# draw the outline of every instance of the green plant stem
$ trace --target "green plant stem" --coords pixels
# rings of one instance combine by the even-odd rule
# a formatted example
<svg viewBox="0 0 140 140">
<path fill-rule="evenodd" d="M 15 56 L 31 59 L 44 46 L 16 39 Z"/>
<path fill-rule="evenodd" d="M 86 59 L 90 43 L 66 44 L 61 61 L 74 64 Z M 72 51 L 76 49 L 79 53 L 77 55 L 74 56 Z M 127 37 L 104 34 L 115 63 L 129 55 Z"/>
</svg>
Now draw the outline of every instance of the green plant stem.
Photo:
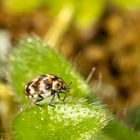
<svg viewBox="0 0 140 140">
<path fill-rule="evenodd" d="M 67 30 L 72 20 L 73 16 L 74 10 L 73 6 L 65 6 L 59 13 L 51 27 L 47 33 L 47 35 L 45 37 L 45 42 L 51 47 L 56 47 L 54 48 L 58 47 L 61 40 L 64 34 Z"/>
</svg>

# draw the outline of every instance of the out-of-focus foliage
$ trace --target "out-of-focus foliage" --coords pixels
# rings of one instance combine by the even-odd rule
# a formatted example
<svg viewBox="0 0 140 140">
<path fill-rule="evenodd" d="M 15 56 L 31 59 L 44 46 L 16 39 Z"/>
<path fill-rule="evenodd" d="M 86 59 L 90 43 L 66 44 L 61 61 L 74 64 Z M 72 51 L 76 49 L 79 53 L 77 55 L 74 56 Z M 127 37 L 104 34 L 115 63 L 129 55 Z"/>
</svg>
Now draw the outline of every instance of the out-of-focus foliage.
<svg viewBox="0 0 140 140">
<path fill-rule="evenodd" d="M 140 8 L 140 0 L 112 0 L 113 3 L 118 6 L 126 9 L 130 9 L 131 11 L 131 9 L 135 10 L 139 10 Z"/>
<path fill-rule="evenodd" d="M 0 30 L 0 64 L 2 60 L 3 61 L 5 62 L 7 60 L 7 56 L 11 45 L 10 42 L 10 33 L 6 31 L 2 30 Z"/>
<path fill-rule="evenodd" d="M 111 121 L 108 125 L 108 129 L 104 130 L 107 132 L 105 133 L 109 135 L 107 136 L 111 136 L 116 140 L 125 140 L 123 139 L 127 140 L 131 140 L 130 139 L 136 140 L 140 139 L 140 135 L 135 132 L 132 130 L 131 130 L 124 125 L 126 124 L 120 123 L 120 122 L 116 120 L 117 121 Z"/>
<path fill-rule="evenodd" d="M 101 16 L 103 11 L 104 11 L 105 5 L 105 1 L 103 0 L 93 0 L 95 1 L 89 0 L 83 0 L 79 1 L 71 0 L 58 0 L 60 1 L 54 0 L 53 1 L 47 0 L 27 0 L 23 1 L 15 0 L 6 0 L 5 5 L 10 11 L 16 14 L 18 14 L 28 12 L 32 10 L 37 7 L 41 6 L 46 6 L 52 13 L 57 14 L 62 10 L 66 7 L 71 7 L 72 9 L 72 13 L 74 9 L 74 14 L 73 21 L 75 25 L 79 28 L 87 28 L 95 23 L 100 16 Z"/>
<path fill-rule="evenodd" d="M 7 60 L 8 62 L 7 58 L 9 57 L 7 57 L 11 46 L 10 41 L 11 38 L 10 33 L 4 30 L 0 30 L 0 79 L 3 79 L 6 74 L 5 75 L 5 70 L 7 66 Z"/>
<path fill-rule="evenodd" d="M 10 128 L 10 123 L 11 119 L 14 115 L 16 110 L 16 106 L 14 105 L 18 102 L 16 102 L 14 97 L 15 97 L 11 90 L 11 87 L 10 89 L 9 85 L 1 83 L 0 84 L 0 139 L 8 139 L 6 140 L 10 139 L 9 134 L 10 136 L 9 132 Z"/>
<path fill-rule="evenodd" d="M 140 139 L 140 135 L 135 132 L 132 130 L 131 130 L 124 125 L 124 124 L 120 122 L 116 119 L 117 120 L 114 120 L 110 121 L 103 131 L 104 132 L 102 136 L 102 134 L 98 136 L 100 137 L 97 138 L 97 140 L 138 140 Z"/>
<path fill-rule="evenodd" d="M 14 14 L 20 14 L 32 11 L 33 9 L 39 7 L 41 5 L 42 1 L 43 0 L 23 0 L 25 1 L 19 0 L 5 0 L 3 1 L 5 8 L 6 6 L 6 9 Z"/>
<path fill-rule="evenodd" d="M 56 0 L 52 1 L 54 2 L 48 1 L 46 1 L 44 0 L 49 8 L 54 12 L 57 13 L 66 6 L 71 6 L 74 10 L 74 21 L 75 25 L 79 28 L 85 28 L 90 26 L 93 25 L 102 14 L 104 10 L 105 6 L 105 1 L 103 0 L 83 0 L 79 1 L 71 0 L 60 0 L 59 2 Z"/>
<path fill-rule="evenodd" d="M 74 9 L 74 16 L 73 21 L 76 26 L 77 27 L 82 29 L 83 28 L 87 28 L 93 25 L 103 14 L 103 12 L 107 4 L 107 1 L 103 0 L 83 0 L 79 1 L 73 0 L 58 0 L 60 1 L 55 0 L 51 1 L 52 0 L 26 0 L 22 1 L 18 0 L 5 0 L 4 3 L 5 7 L 11 12 L 15 14 L 19 14 L 24 13 L 31 11 L 35 8 L 42 6 L 46 6 L 49 10 L 51 12 L 55 14 L 58 14 L 63 8 L 67 7 L 67 6 L 72 8 L 72 12 Z M 140 7 L 140 1 L 138 0 L 113 0 L 109 2 L 111 2 L 115 5 L 116 5 L 123 8 L 130 9 L 139 9 Z"/>
<path fill-rule="evenodd" d="M 140 132 L 140 106 L 138 106 L 132 110 L 128 113 L 128 117 L 127 122 L 130 127 L 139 132 Z"/>
</svg>

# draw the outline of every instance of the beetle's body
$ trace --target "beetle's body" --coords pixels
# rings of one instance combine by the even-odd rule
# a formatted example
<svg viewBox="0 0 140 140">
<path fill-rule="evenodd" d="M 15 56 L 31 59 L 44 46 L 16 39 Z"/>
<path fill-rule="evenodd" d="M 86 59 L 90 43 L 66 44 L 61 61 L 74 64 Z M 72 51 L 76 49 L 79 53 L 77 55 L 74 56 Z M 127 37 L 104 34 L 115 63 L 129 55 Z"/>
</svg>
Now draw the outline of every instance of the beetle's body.
<svg viewBox="0 0 140 140">
<path fill-rule="evenodd" d="M 69 88 L 61 78 L 51 74 L 47 74 L 45 75 L 41 75 L 38 77 L 29 82 L 25 87 L 24 94 L 30 99 L 35 99 L 35 102 L 33 102 L 37 105 L 40 105 L 36 103 L 39 102 L 44 99 L 50 96 L 53 96 L 51 101 L 50 104 L 53 102 L 55 95 L 56 92 L 57 94 L 59 99 L 60 99 L 60 95 L 58 94 L 63 93 L 65 93 L 65 96 L 63 100 L 65 100 L 66 94 L 67 93 Z"/>
</svg>

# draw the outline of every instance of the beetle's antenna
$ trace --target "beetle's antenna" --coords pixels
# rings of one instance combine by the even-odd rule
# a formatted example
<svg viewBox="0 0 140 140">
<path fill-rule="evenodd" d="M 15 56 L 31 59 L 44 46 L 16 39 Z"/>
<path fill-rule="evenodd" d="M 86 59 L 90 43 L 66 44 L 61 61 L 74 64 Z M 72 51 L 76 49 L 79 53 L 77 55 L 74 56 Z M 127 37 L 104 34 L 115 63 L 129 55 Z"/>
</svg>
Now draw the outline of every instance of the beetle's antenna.
<svg viewBox="0 0 140 140">
<path fill-rule="evenodd" d="M 68 85 L 69 88 L 72 83 L 72 80 Z"/>
<path fill-rule="evenodd" d="M 71 86 L 72 82 L 70 82 L 67 87 L 67 90 L 71 89 L 70 88 L 70 84 Z"/>
</svg>

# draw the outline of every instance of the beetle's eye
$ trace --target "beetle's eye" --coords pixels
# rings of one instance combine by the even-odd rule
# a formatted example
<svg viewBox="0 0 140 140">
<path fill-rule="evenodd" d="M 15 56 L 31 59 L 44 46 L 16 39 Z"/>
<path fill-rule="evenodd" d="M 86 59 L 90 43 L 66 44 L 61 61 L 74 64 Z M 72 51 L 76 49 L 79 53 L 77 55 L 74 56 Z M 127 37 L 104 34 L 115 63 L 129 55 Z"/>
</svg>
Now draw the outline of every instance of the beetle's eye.
<svg viewBox="0 0 140 140">
<path fill-rule="evenodd" d="M 56 86 L 58 88 L 60 88 L 61 84 L 60 86 L 60 83 L 57 83 Z"/>
</svg>

